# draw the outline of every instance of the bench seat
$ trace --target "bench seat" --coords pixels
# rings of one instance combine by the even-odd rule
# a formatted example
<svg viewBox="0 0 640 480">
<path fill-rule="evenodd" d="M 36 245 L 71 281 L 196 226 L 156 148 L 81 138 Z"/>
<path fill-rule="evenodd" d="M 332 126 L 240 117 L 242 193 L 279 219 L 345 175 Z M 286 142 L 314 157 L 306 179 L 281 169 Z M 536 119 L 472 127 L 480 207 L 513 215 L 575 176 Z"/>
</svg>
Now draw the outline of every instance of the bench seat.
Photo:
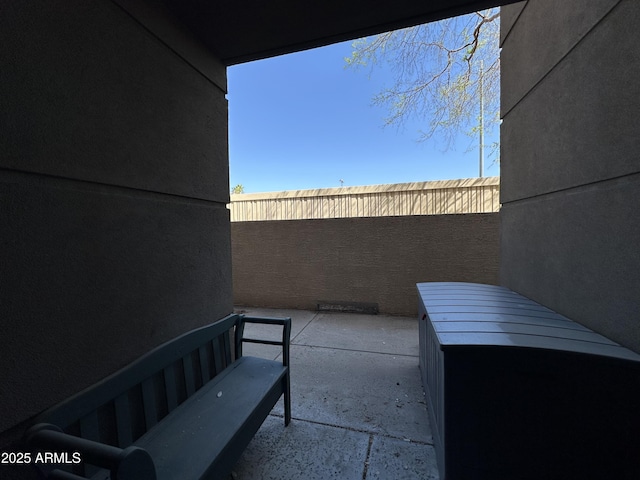
<svg viewBox="0 0 640 480">
<path fill-rule="evenodd" d="M 230 456 L 225 455 L 225 450 L 236 451 L 238 443 L 246 444 L 245 437 L 251 438 L 259 428 L 263 420 L 281 394 L 281 383 L 287 371 L 280 362 L 253 357 L 242 357 L 223 373 L 198 391 L 182 405 L 134 443 L 148 452 L 154 460 L 158 480 L 193 479 L 217 479 L 216 472 L 228 471 L 232 464 L 222 469 L 222 463 L 229 463 Z"/>
</svg>

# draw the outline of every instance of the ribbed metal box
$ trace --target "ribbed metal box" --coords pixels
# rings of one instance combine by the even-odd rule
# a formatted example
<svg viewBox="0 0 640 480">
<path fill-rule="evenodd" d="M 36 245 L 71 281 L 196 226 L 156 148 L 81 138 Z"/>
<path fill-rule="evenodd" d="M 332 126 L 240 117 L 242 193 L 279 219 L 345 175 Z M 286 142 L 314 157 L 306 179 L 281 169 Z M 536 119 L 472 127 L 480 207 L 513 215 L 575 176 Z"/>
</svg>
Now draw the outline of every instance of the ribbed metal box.
<svg viewBox="0 0 640 480">
<path fill-rule="evenodd" d="M 419 298 L 419 319 L 420 367 L 427 400 L 441 480 L 508 479 L 640 479 L 640 356 L 579 324 L 504 287 L 466 283 L 438 283 L 417 283 Z"/>
</svg>

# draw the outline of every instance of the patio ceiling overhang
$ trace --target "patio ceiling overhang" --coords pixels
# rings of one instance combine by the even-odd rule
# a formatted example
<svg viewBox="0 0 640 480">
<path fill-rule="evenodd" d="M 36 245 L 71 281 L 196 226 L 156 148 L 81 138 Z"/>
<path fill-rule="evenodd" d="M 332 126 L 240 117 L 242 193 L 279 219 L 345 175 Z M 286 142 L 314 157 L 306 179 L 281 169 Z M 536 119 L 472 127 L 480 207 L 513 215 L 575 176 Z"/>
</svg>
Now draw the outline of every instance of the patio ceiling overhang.
<svg viewBox="0 0 640 480">
<path fill-rule="evenodd" d="M 210 50 L 226 65 L 230 65 L 303 50 L 459 15 L 510 3 L 517 0 L 312 0 L 164 0 L 165 6 Z"/>
</svg>

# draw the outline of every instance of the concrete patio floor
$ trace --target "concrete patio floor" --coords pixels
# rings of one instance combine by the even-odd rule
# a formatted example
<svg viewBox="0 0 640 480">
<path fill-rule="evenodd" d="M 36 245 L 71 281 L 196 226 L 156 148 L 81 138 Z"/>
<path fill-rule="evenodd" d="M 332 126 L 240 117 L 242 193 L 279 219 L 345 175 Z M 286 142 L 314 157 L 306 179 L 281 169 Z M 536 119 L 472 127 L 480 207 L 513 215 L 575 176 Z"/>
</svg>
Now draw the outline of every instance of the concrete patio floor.
<svg viewBox="0 0 640 480">
<path fill-rule="evenodd" d="M 282 400 L 278 403 L 252 441 L 234 469 L 233 478 L 240 480 L 334 479 L 351 480 L 390 479 L 438 479 L 438 475 L 427 410 L 418 367 L 418 327 L 416 318 L 291 310 L 260 309 L 237 307 L 236 312 L 254 315 L 292 318 L 291 363 L 292 423 L 284 428 Z M 277 339 L 281 331 L 278 327 L 247 325 L 246 337 Z M 279 356 L 279 347 L 245 344 L 244 354 L 274 359 Z"/>
</svg>

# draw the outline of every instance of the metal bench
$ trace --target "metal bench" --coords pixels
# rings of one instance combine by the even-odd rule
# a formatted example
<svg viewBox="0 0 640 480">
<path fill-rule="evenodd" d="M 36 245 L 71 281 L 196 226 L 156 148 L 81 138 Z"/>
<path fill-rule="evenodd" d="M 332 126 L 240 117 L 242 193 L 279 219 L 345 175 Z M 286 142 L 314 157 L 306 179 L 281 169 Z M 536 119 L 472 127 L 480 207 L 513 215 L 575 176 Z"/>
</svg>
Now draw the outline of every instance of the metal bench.
<svg viewBox="0 0 640 480">
<path fill-rule="evenodd" d="M 37 464 L 40 471 L 47 479 L 76 480 L 84 478 L 122 480 L 184 480 L 228 478 L 234 465 L 280 397 L 284 395 L 284 421 L 287 426 L 291 419 L 290 396 L 289 352 L 291 319 L 259 318 L 233 314 L 212 324 L 192 331 L 160 346 L 104 380 L 40 414 L 24 437 L 34 459 L 38 452 L 67 452 L 70 465 Z M 243 338 L 245 323 L 261 323 L 282 326 L 282 341 L 271 341 Z M 241 355 L 243 341 L 282 346 L 282 362 Z M 81 462 L 75 465 L 73 453 Z"/>
<path fill-rule="evenodd" d="M 474 479 L 636 479 L 640 477 L 640 355 L 537 303 L 504 287 L 466 283 L 421 283 L 417 285 L 419 297 L 419 325 L 420 363 L 441 480 Z"/>
</svg>

